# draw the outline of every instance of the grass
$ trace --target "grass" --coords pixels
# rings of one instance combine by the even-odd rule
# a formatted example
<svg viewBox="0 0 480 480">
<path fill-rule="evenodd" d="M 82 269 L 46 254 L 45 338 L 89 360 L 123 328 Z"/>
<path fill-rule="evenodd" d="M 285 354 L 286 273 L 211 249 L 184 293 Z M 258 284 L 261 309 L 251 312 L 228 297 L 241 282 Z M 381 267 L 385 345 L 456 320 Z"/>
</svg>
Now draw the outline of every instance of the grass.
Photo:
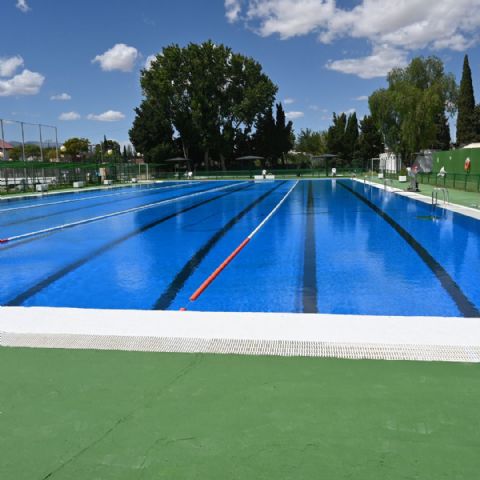
<svg viewBox="0 0 480 480">
<path fill-rule="evenodd" d="M 0 474 L 1 480 L 42 479 L 348 479 L 364 480 L 389 479 L 477 479 L 480 466 L 480 424 L 478 406 L 480 391 L 480 365 L 464 364 L 334 360 L 330 359 L 234 356 L 3 348 L 0 352 Z"/>
</svg>

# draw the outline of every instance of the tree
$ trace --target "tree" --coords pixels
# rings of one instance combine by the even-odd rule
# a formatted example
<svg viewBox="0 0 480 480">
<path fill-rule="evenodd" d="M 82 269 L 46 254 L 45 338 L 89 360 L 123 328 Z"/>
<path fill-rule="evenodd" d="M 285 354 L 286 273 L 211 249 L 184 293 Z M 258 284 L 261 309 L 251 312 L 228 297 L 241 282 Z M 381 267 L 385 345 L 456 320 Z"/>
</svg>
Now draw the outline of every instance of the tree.
<svg viewBox="0 0 480 480">
<path fill-rule="evenodd" d="M 286 118 L 281 103 L 276 105 L 276 115 L 274 119 L 272 108 L 268 108 L 265 114 L 259 116 L 256 125 L 256 129 L 253 140 L 254 148 L 254 152 L 260 156 L 264 157 L 270 164 L 274 164 L 281 160 L 285 164 L 285 156 L 292 148 L 294 144 L 293 125 L 291 121 L 286 124 Z"/>
<path fill-rule="evenodd" d="M 180 154 L 174 143 L 173 136 L 173 129 L 171 124 L 167 117 L 167 113 L 160 104 L 156 104 L 152 101 L 144 100 L 140 106 L 135 109 L 136 115 L 133 125 L 129 132 L 129 136 L 132 143 L 137 151 L 143 154 L 146 162 L 160 162 L 166 159 Z M 188 157 L 188 149 L 185 153 L 185 157 Z"/>
<path fill-rule="evenodd" d="M 368 167 L 368 162 L 373 158 L 377 158 L 384 150 L 384 146 L 382 136 L 373 119 L 371 116 L 365 116 L 360 122 L 360 133 L 358 141 L 358 148 L 355 153 L 354 162 L 356 166 Z"/>
<path fill-rule="evenodd" d="M 137 113 L 130 135 L 131 140 L 137 149 L 142 149 L 145 155 L 162 145 L 170 143 L 168 136 L 169 131 L 177 135 L 185 158 L 191 150 L 202 150 L 204 163 L 207 169 L 212 156 L 218 156 L 223 166 L 233 157 L 238 138 L 243 140 L 245 132 L 250 132 L 254 124 L 272 105 L 277 88 L 263 72 L 260 64 L 251 58 L 235 53 L 228 47 L 208 41 L 200 45 L 191 43 L 185 49 L 173 44 L 164 48 L 148 69 L 142 71 L 141 84 L 144 99 Z M 161 129 L 161 135 L 154 135 L 156 127 L 151 123 L 158 121 L 164 124 Z"/>
<path fill-rule="evenodd" d="M 24 143 L 24 150 L 21 144 L 14 146 L 10 153 L 10 158 L 13 160 L 23 160 L 23 152 L 25 152 L 25 160 L 36 160 L 40 158 L 40 149 L 39 145 L 27 143 Z"/>
<path fill-rule="evenodd" d="M 474 115 L 475 133 L 476 133 L 474 141 L 476 142 L 480 142 L 480 104 L 475 105 Z"/>
<path fill-rule="evenodd" d="M 375 91 L 369 98 L 369 104 L 372 115 L 377 126 L 381 131 L 387 145 L 393 152 L 408 162 L 416 151 L 428 148 L 435 142 L 438 134 L 438 120 L 440 115 L 447 113 L 453 114 L 456 108 L 457 90 L 453 75 L 445 73 L 442 61 L 436 57 L 418 57 L 413 59 L 407 67 L 393 69 L 388 75 L 388 88 Z"/>
<path fill-rule="evenodd" d="M 80 138 L 74 137 L 65 141 L 63 145 L 65 148 L 65 153 L 73 158 L 80 158 L 84 156 L 88 153 L 89 147 L 89 140 L 85 138 Z"/>
<path fill-rule="evenodd" d="M 299 134 L 296 141 L 295 149 L 300 152 L 306 153 L 312 155 L 319 155 L 326 152 L 326 132 L 318 131 L 313 131 L 308 128 L 306 129 L 302 129 Z"/>
<path fill-rule="evenodd" d="M 359 134 L 357 117 L 355 112 L 348 116 L 343 142 L 344 143 L 343 150 L 343 155 L 346 160 L 351 163 L 354 157 L 355 151 L 358 147 L 358 138 Z"/>
<path fill-rule="evenodd" d="M 462 76 L 460 84 L 458 99 L 457 135 L 457 143 L 460 145 L 464 145 L 474 141 L 476 136 L 475 115 L 475 103 L 473 86 L 470 66 L 469 65 L 468 55 L 465 55 L 464 59 Z"/>
<path fill-rule="evenodd" d="M 327 145 L 328 153 L 337 155 L 343 158 L 345 153 L 344 142 L 345 133 L 347 122 L 347 118 L 345 113 L 341 113 L 340 116 L 333 112 L 333 124 L 329 128 L 327 132 Z"/>
<path fill-rule="evenodd" d="M 283 163 L 285 163 L 285 156 L 293 147 L 294 143 L 293 130 L 293 125 L 292 121 L 286 122 L 286 117 L 281 103 L 276 104 L 275 138 L 274 141 L 274 154 L 276 159 L 282 159 Z"/>
<path fill-rule="evenodd" d="M 436 122 L 436 137 L 434 142 L 431 147 L 432 149 L 441 150 L 449 150 L 451 142 L 450 128 L 449 126 L 448 119 L 444 112 L 437 115 Z"/>
<path fill-rule="evenodd" d="M 266 112 L 258 117 L 255 127 L 255 133 L 253 139 L 254 153 L 265 158 L 265 162 L 273 162 L 275 158 L 275 152 L 274 143 L 276 126 L 273 116 L 272 108 L 270 106 Z"/>
</svg>

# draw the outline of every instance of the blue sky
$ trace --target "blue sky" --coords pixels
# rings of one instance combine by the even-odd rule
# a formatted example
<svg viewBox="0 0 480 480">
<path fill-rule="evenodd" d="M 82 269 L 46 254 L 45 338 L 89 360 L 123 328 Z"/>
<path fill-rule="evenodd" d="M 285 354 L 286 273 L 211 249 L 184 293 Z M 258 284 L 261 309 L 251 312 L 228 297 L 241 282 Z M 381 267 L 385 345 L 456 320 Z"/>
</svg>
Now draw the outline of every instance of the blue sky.
<svg viewBox="0 0 480 480">
<path fill-rule="evenodd" d="M 211 39 L 258 60 L 279 88 L 278 97 L 293 120 L 295 131 L 308 127 L 316 130 L 328 128 L 333 112 L 356 111 L 360 117 L 369 112 L 366 97 L 375 89 L 385 85 L 385 73 L 394 66 L 404 66 L 412 56 L 435 54 L 444 60 L 446 69 L 460 78 L 464 53 L 469 53 L 475 88 L 480 103 L 480 55 L 477 41 L 480 31 L 480 0 L 366 0 L 348 1 L 318 0 L 141 0 L 132 1 L 122 0 L 1 0 L 2 38 L 0 45 L 0 118 L 58 126 L 60 140 L 75 136 L 87 137 L 94 143 L 106 135 L 123 143 L 128 142 L 128 131 L 134 117 L 133 109 L 141 102 L 139 75 L 148 57 L 171 43 L 185 44 Z M 19 139 L 18 125 L 6 124 L 6 140 Z M 27 127 L 26 139 L 36 139 L 38 135 L 35 127 Z M 47 130 L 43 137 L 53 137 Z"/>
</svg>

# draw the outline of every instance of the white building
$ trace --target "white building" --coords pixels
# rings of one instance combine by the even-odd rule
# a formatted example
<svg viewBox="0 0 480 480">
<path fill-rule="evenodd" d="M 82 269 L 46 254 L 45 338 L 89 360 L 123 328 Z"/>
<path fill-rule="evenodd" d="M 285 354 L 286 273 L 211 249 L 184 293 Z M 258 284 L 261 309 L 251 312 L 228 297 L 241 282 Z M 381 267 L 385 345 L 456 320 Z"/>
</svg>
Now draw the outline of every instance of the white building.
<svg viewBox="0 0 480 480">
<path fill-rule="evenodd" d="M 379 169 L 381 172 L 392 173 L 398 173 L 401 169 L 401 161 L 394 153 L 390 152 L 384 152 L 379 155 L 380 162 L 379 163 Z"/>
</svg>

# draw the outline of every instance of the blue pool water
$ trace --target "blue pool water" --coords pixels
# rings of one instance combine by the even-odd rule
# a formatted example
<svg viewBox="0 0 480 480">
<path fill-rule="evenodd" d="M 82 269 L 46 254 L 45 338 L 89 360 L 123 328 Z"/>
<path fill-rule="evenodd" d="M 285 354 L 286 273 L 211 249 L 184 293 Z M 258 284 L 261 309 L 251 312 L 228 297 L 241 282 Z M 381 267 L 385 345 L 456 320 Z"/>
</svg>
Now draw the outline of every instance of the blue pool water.
<svg viewBox="0 0 480 480">
<path fill-rule="evenodd" d="M 195 302 L 189 301 L 190 296 L 218 266 L 272 210 L 295 184 L 293 180 L 263 183 L 243 182 L 174 182 L 129 188 L 46 196 L 42 198 L 0 202 L 0 238 L 21 237 L 0 245 L 0 305 L 135 309 L 179 309 L 215 311 L 256 311 L 392 315 L 480 316 L 480 222 L 439 208 L 432 212 L 431 206 L 346 179 L 300 181 L 274 215 Z M 80 222 L 63 230 L 54 227 Z"/>
</svg>

